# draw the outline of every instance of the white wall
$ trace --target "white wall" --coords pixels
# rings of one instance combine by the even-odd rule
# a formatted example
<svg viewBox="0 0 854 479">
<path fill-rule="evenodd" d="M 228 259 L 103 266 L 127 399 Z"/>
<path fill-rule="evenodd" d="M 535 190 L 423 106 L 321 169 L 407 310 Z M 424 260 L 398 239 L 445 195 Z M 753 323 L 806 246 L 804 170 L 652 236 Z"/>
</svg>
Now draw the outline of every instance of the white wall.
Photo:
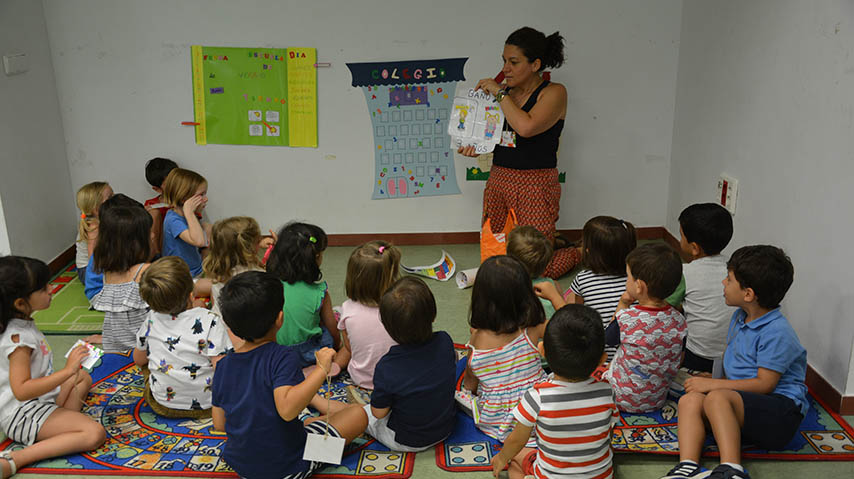
<svg viewBox="0 0 854 479">
<path fill-rule="evenodd" d="M 0 65 L 0 169 L 0 191 L 3 225 L 0 229 L 0 250 L 38 258 L 48 262 L 72 245 L 75 239 L 75 206 L 72 192 L 47 31 L 41 2 L 26 0 L 2 0 L 0 4 L 0 55 L 25 53 L 29 62 L 29 72 L 6 77 Z"/>
<path fill-rule="evenodd" d="M 11 253 L 11 247 L 9 242 L 8 233 L 6 226 L 5 216 L 3 212 L 2 205 L 2 198 L 0 198 L 0 255 L 7 255 Z"/>
<path fill-rule="evenodd" d="M 718 175 L 725 172 L 740 180 L 734 238 L 725 254 L 747 244 L 770 243 L 786 249 L 795 266 L 795 282 L 784 303 L 784 310 L 808 352 L 808 362 L 838 390 L 854 394 L 854 377 L 851 357 L 854 328 L 851 305 L 854 301 L 851 239 L 854 229 L 850 218 L 854 195 L 850 182 L 854 175 L 854 58 L 851 54 L 854 43 L 854 3 L 847 1 L 718 1 L 686 0 L 683 6 L 667 228 L 678 237 L 678 213 L 690 203 L 712 200 Z"/>
<path fill-rule="evenodd" d="M 553 76 L 568 86 L 570 105 L 558 165 L 567 175 L 559 227 L 579 229 L 591 215 L 610 214 L 632 220 L 639 225 L 663 225 L 665 220 L 681 5 L 678 0 L 593 2 L 554 0 L 525 4 L 503 0 L 488 4 L 442 0 L 427 2 L 357 1 L 216 1 L 44 0 L 74 188 L 103 177 L 117 190 L 142 199 L 151 195 L 143 178 L 143 163 L 152 156 L 171 156 L 181 165 L 201 172 L 209 181 L 209 216 L 213 219 L 242 213 L 253 215 L 266 227 L 274 227 L 296 217 L 316 222 L 332 233 L 478 231 L 483 182 L 466 182 L 464 167 L 475 162 L 458 158 L 456 169 L 463 195 L 416 199 L 371 201 L 374 145 L 364 95 L 353 86 L 345 62 L 439 58 L 467 56 L 465 87 L 498 71 L 504 38 L 515 28 L 528 24 L 549 33 L 558 30 L 567 38 L 568 63 Z M 192 129 L 178 124 L 193 117 L 189 51 L 192 44 L 215 46 L 314 46 L 321 60 L 334 66 L 319 71 L 319 149 L 308 149 L 210 145 L 195 146 Z"/>
</svg>

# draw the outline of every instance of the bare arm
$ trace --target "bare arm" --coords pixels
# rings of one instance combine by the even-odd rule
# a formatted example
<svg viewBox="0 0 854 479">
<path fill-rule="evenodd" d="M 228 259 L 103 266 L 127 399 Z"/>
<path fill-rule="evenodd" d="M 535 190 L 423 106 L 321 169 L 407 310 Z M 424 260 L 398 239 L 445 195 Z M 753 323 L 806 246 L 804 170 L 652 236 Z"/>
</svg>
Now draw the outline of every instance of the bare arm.
<svg viewBox="0 0 854 479">
<path fill-rule="evenodd" d="M 133 359 L 134 363 L 138 366 L 142 366 L 148 364 L 148 357 L 146 351 L 138 348 L 134 348 L 133 353 Z"/>
<path fill-rule="evenodd" d="M 32 349 L 25 346 L 19 346 L 8 356 L 9 362 L 9 381 L 13 394 L 18 401 L 25 401 L 34 399 L 54 389 L 69 379 L 76 376 L 80 369 L 80 363 L 88 354 L 88 349 L 84 346 L 79 346 L 72 351 L 68 358 L 64 368 L 50 375 L 37 378 L 31 378 L 30 360 Z"/>
<path fill-rule="evenodd" d="M 384 408 L 376 408 L 372 406 L 371 405 L 371 409 L 372 415 L 378 419 L 381 419 L 385 417 L 390 413 L 391 409 L 390 407 Z"/>
<path fill-rule="evenodd" d="M 554 284 L 549 281 L 544 281 L 533 285 L 533 288 L 537 296 L 550 301 L 556 311 L 568 303 L 563 298 Z"/>
<path fill-rule="evenodd" d="M 290 421 L 296 418 L 299 414 L 313 399 L 326 378 L 326 372 L 330 370 L 332 358 L 335 352 L 332 348 L 323 348 L 316 353 L 318 359 L 317 362 L 318 367 L 313 370 L 305 380 L 294 386 L 281 386 L 274 389 L 274 399 L 279 416 L 286 421 Z"/>
<path fill-rule="evenodd" d="M 341 349 L 341 339 L 334 313 L 332 309 L 330 296 L 327 290 L 322 302 L 320 310 L 320 318 L 323 325 L 330 333 L 333 338 L 334 344 L 334 349 L 338 350 Z"/>
<path fill-rule="evenodd" d="M 202 203 L 202 197 L 198 195 L 187 200 L 182 207 L 182 212 L 189 228 L 183 231 L 179 235 L 180 239 L 189 244 L 199 247 L 207 247 L 207 238 L 201 224 L 195 214 L 195 210 Z"/>
<path fill-rule="evenodd" d="M 532 433 L 533 428 L 522 424 L 515 420 L 513 429 L 511 433 L 507 438 L 502 448 L 498 454 L 494 456 L 492 461 L 493 471 L 493 476 L 498 478 L 498 475 L 507 465 L 525 446 Z"/>
<path fill-rule="evenodd" d="M 531 137 L 544 132 L 553 126 L 565 115 L 567 102 L 567 94 L 564 86 L 553 82 L 541 91 L 536 103 L 530 112 L 526 112 L 519 106 L 509 96 L 505 96 L 499 104 L 508 124 L 522 137 Z M 476 89 L 481 89 L 495 95 L 502 86 L 497 84 L 494 80 L 489 78 L 480 80 L 477 85 Z"/>
<path fill-rule="evenodd" d="M 225 428 L 226 418 L 224 410 L 220 407 L 212 406 L 212 411 L 213 429 L 221 432 L 225 432 Z"/>
<path fill-rule="evenodd" d="M 760 367 L 757 370 L 757 377 L 748 379 L 735 380 L 725 379 L 715 379 L 704 377 L 692 377 L 686 380 L 685 385 L 686 392 L 695 392 L 706 393 L 718 389 L 725 389 L 763 394 L 769 394 L 774 391 L 782 373 Z"/>
</svg>

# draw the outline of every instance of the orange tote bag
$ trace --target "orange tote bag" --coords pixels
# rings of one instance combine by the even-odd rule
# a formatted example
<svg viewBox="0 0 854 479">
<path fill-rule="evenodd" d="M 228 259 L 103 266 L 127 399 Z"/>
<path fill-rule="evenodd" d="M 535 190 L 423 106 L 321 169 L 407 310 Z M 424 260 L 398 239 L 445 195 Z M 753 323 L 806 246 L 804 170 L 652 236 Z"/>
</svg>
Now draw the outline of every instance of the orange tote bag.
<svg viewBox="0 0 854 479">
<path fill-rule="evenodd" d="M 485 261 L 489 257 L 506 254 L 506 236 L 516 227 L 517 223 L 515 212 L 510 208 L 503 230 L 499 233 L 493 233 L 489 218 L 487 218 L 482 227 L 480 238 L 481 262 Z"/>
</svg>

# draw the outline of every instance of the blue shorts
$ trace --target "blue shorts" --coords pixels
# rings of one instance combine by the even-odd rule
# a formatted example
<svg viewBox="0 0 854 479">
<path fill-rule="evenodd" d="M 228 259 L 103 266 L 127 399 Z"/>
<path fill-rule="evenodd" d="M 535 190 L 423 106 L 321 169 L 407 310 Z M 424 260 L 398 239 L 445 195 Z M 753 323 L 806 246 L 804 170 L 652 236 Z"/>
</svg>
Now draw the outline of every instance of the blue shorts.
<svg viewBox="0 0 854 479">
<path fill-rule="evenodd" d="M 310 338 L 302 343 L 297 344 L 290 346 L 299 354 L 301 361 L 301 367 L 315 366 L 316 362 L 315 352 L 325 347 L 333 348 L 334 344 L 333 337 L 325 327 L 321 326 L 322 334 Z"/>
<path fill-rule="evenodd" d="M 791 398 L 778 394 L 760 394 L 742 391 L 736 391 L 742 398 L 744 409 L 744 424 L 742 428 L 742 445 L 750 444 L 766 450 L 781 450 L 788 444 L 797 432 L 803 418 L 798 406 Z"/>
</svg>

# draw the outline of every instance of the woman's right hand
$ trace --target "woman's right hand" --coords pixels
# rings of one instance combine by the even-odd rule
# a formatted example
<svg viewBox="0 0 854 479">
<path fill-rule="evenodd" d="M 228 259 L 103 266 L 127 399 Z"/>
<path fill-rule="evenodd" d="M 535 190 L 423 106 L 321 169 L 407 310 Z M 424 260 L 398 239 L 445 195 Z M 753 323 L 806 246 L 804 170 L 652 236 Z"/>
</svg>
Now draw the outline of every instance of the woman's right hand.
<svg viewBox="0 0 854 479">
<path fill-rule="evenodd" d="M 480 155 L 476 153 L 476 149 L 474 145 L 471 145 L 467 146 L 458 148 L 457 153 L 467 157 L 476 157 Z"/>
</svg>

